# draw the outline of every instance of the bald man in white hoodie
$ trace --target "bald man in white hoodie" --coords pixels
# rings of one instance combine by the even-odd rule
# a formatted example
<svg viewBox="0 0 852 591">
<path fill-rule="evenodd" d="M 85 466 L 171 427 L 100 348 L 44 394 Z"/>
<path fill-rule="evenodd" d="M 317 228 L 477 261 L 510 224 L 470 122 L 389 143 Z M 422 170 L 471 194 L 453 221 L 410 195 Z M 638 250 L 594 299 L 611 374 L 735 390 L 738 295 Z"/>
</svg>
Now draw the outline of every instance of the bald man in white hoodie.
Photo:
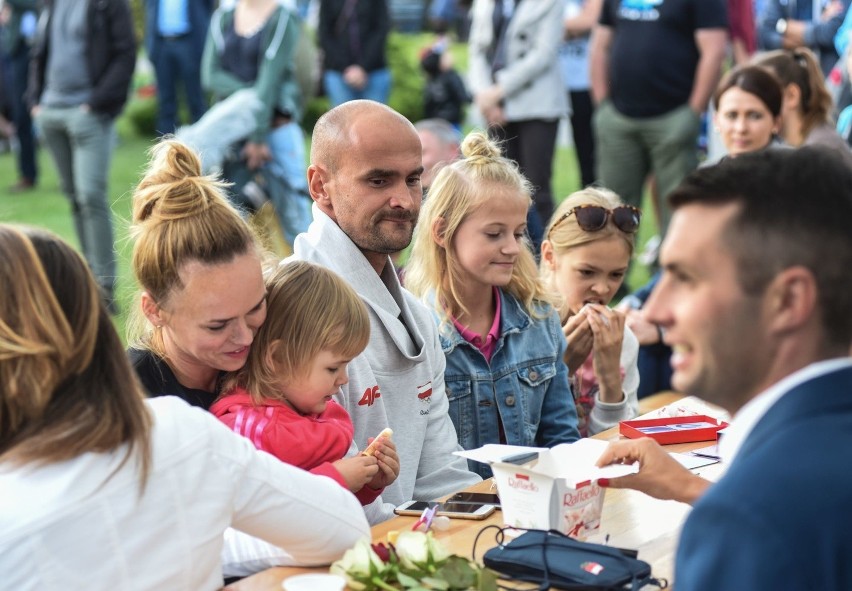
<svg viewBox="0 0 852 591">
<path fill-rule="evenodd" d="M 391 517 L 393 507 L 409 500 L 430 500 L 462 489 L 478 481 L 479 477 L 468 470 L 466 460 L 452 454 L 460 448 L 449 414 L 444 382 L 445 360 L 430 313 L 399 282 L 389 255 L 408 247 L 421 205 L 422 146 L 413 124 L 391 108 L 373 101 L 349 101 L 328 112 L 317 123 L 313 133 L 308 181 L 314 220 L 307 232 L 296 237 L 293 257 L 318 263 L 338 273 L 354 287 L 367 306 L 371 321 L 371 335 L 367 349 L 349 364 L 349 383 L 343 386 L 338 400 L 351 415 L 355 427 L 354 442 L 361 449 L 386 426 L 392 428 L 400 460 L 400 476 L 382 495 L 381 519 Z M 374 523 L 378 518 L 368 513 Z"/>
</svg>

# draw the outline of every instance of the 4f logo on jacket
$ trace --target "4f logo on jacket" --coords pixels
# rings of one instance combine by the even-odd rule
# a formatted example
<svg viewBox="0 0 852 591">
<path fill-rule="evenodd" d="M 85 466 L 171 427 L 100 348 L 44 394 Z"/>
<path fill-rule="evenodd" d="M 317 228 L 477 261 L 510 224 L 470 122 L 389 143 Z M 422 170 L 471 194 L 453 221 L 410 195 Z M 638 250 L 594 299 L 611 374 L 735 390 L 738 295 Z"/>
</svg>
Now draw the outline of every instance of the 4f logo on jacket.
<svg viewBox="0 0 852 591">
<path fill-rule="evenodd" d="M 366 389 L 358 403 L 359 406 L 372 406 L 376 399 L 380 398 L 381 394 L 378 385 L 374 386 Z"/>
</svg>

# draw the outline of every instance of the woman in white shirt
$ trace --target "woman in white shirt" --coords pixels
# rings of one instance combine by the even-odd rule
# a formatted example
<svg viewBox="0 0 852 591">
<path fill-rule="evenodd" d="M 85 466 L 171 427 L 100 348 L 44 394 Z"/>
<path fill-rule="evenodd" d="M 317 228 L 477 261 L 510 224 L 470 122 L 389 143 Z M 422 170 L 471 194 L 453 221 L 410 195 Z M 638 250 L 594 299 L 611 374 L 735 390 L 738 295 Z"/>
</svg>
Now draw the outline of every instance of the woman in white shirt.
<svg viewBox="0 0 852 591">
<path fill-rule="evenodd" d="M 281 547 L 305 564 L 328 564 L 370 531 L 356 498 L 329 479 L 310 475 L 255 450 L 249 441 L 232 433 L 209 414 L 171 396 L 146 401 L 84 260 L 60 239 L 46 232 L 0 224 L 0 284 L 5 285 L 0 301 L 0 553 L 4 585 L 16 589 L 218 589 L 222 581 L 220 556 L 224 531 L 228 525 Z"/>
</svg>

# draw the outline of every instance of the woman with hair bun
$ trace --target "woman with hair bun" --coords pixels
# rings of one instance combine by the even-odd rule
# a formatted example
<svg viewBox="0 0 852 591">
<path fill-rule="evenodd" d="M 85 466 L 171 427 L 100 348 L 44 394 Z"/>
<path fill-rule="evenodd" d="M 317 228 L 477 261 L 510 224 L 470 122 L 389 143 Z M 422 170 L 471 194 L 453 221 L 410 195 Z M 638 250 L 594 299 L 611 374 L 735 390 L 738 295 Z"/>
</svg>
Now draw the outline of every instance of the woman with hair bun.
<svg viewBox="0 0 852 591">
<path fill-rule="evenodd" d="M 462 159 L 443 167 L 432 185 L 415 231 L 414 244 L 406 276 L 406 286 L 433 310 L 446 363 L 445 380 L 451 416 L 462 448 L 472 449 L 488 443 L 548 447 L 578 439 L 577 420 L 562 356 L 566 346 L 556 313 L 537 274 L 536 264 L 526 236 L 527 212 L 531 202 L 531 185 L 519 171 L 516 163 L 500 155 L 499 147 L 480 132 L 472 133 L 461 143 Z M 490 469 L 471 460 L 470 468 L 484 476 L 490 476 Z"/>
<path fill-rule="evenodd" d="M 770 69 L 779 79 L 783 88 L 782 127 L 782 137 L 787 144 L 796 147 L 807 145 L 822 145 L 839 150 L 847 162 L 852 166 L 852 152 L 829 121 L 833 107 L 831 95 L 826 88 L 819 64 L 813 53 L 808 48 L 797 48 L 790 50 L 777 50 L 759 54 L 754 58 L 753 63 Z"/>
<path fill-rule="evenodd" d="M 339 558 L 354 542 L 370 533 L 357 499 L 329 478 L 311 475 L 255 450 L 250 441 L 231 432 L 212 416 L 170 396 L 145 401 L 86 262 L 67 244 L 50 233 L 0 224 L 0 395 L 0 563 L 4 588 L 26 591 L 46 589 L 188 589 L 204 591 L 221 588 L 223 533 L 228 525 L 282 547 L 299 563 L 323 565 Z"/>
<path fill-rule="evenodd" d="M 132 269 L 141 288 L 140 303 L 130 324 L 131 361 L 150 396 L 175 395 L 196 406 L 208 409 L 218 395 L 222 373 L 239 370 L 245 363 L 255 334 L 266 317 L 266 293 L 262 272 L 263 251 L 251 229 L 224 196 L 223 184 L 211 177 L 201 176 L 200 158 L 186 146 L 174 140 L 165 140 L 153 147 L 151 161 L 133 196 L 133 225 L 130 232 L 135 240 L 132 258 Z"/>
</svg>

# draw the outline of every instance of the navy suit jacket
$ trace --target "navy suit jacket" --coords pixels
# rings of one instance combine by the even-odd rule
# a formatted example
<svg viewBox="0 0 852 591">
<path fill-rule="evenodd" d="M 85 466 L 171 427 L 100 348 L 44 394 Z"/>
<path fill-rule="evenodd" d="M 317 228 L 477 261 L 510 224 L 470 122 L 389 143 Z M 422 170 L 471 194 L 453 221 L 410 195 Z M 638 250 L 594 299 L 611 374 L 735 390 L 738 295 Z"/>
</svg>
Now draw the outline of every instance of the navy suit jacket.
<svg viewBox="0 0 852 591">
<path fill-rule="evenodd" d="M 755 426 L 726 473 L 696 504 L 683 529 L 676 560 L 676 588 L 680 591 L 747 589 L 751 590 L 852 590 L 852 414 L 852 367 L 825 374 L 799 385 L 781 397 Z"/>
<path fill-rule="evenodd" d="M 202 55 L 209 25 L 214 6 L 214 0 L 187 0 L 189 21 L 191 28 L 189 33 L 193 49 L 200 60 Z M 160 38 L 157 33 L 157 26 L 160 0 L 145 0 L 145 50 L 153 63 L 155 54 L 160 44 Z"/>
</svg>

